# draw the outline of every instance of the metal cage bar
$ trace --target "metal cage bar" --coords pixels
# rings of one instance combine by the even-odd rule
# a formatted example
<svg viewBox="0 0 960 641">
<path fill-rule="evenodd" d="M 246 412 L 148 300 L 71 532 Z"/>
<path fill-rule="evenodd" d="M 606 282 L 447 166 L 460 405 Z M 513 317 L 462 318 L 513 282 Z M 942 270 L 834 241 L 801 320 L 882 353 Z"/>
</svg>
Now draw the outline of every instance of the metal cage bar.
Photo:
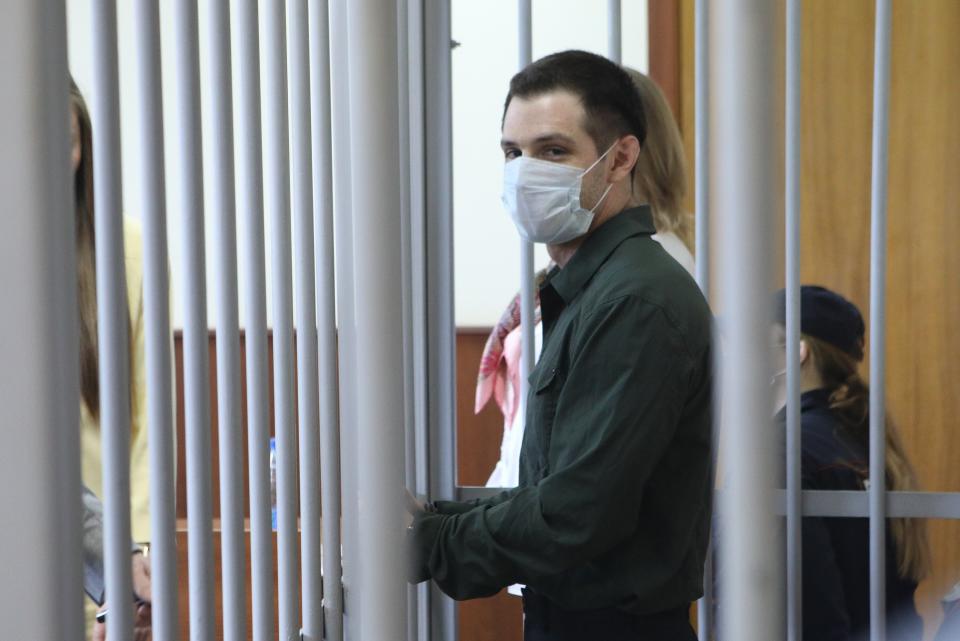
<svg viewBox="0 0 960 641">
<path fill-rule="evenodd" d="M 800 403 L 800 157 L 801 148 L 800 119 L 801 8 L 799 0 L 788 0 L 786 8 L 785 180 L 786 323 L 786 495 L 787 499 L 786 562 L 787 593 L 786 612 L 788 641 L 800 641 L 802 632 L 801 446 Z"/>
<path fill-rule="evenodd" d="M 6 93 L 0 120 L 0 184 L 6 205 L 0 224 L 0 286 L 4 299 L 4 313 L 0 319 L 0 419 L 6 443 L 0 453 L 0 499 L 9 517 L 0 534 L 0 563 L 7 578 L 0 585 L 0 614 L 4 622 L 5 639 L 73 639 L 84 625 L 78 588 L 81 584 L 79 416 L 79 368 L 64 365 L 77 362 L 68 356 L 79 353 L 77 326 L 76 261 L 72 183 L 69 166 L 68 74 L 64 1 L 12 3 L 5 5 L 0 31 L 4 54 L 0 75 Z"/>
<path fill-rule="evenodd" d="M 363 561 L 358 568 L 363 594 L 360 600 L 361 639 L 375 641 L 387 641 L 406 629 L 400 531 L 398 527 L 401 507 L 397 500 L 403 481 L 403 435 L 396 425 L 396 417 L 403 415 L 403 382 L 396 377 L 403 369 L 402 329 L 394 314 L 402 306 L 400 224 L 395 208 L 400 199 L 399 145 L 397 128 L 399 120 L 396 65 L 397 24 L 396 1 L 353 0 L 347 5 L 350 108 L 362 126 L 352 129 L 353 220 L 355 237 L 363 241 L 355 244 L 351 257 L 356 281 L 365 283 L 365 295 L 356 299 L 356 376 L 374 402 L 358 402 L 356 416 L 356 452 L 365 467 L 357 480 L 357 548 Z"/>
<path fill-rule="evenodd" d="M 113 594 L 132 594 L 131 566 L 129 560 L 131 534 L 129 457 L 131 425 L 129 398 L 129 347 L 128 306 L 126 292 L 120 151 L 120 118 L 116 4 L 104 1 L 93 6 L 93 57 L 95 70 L 92 102 L 94 170 L 94 187 L 97 198 L 95 210 L 96 262 L 100 405 L 104 515 L 104 567 L 105 583 Z M 122 641 L 132 638 L 132 614 L 130 609 L 116 608 L 111 621 L 111 634 Z"/>
<path fill-rule="evenodd" d="M 175 543 L 175 444 L 173 405 L 171 335 L 169 294 L 168 251 L 164 162 L 164 132 L 162 112 L 159 9 L 157 2 L 140 2 L 133 5 L 135 34 L 140 46 L 136 48 L 138 110 L 140 115 L 139 146 L 142 190 L 139 205 L 143 217 L 144 259 L 143 303 L 147 376 L 148 441 L 150 457 L 151 552 L 152 632 L 156 641 L 171 641 L 178 637 L 177 566 Z"/>
<path fill-rule="evenodd" d="M 337 376 L 337 344 L 333 212 L 333 197 L 329 7 L 326 0 L 309 3 L 309 53 L 311 80 L 312 158 L 316 305 L 316 321 L 318 325 L 320 462 L 321 513 L 326 515 L 321 521 L 323 618 L 325 637 L 328 641 L 343 641 L 342 579 L 340 524 L 341 507 L 340 486 L 339 383 Z"/>
<path fill-rule="evenodd" d="M 608 58 L 619 65 L 622 64 L 622 4 L 621 0 L 608 0 L 607 5 L 607 14 Z"/>
<path fill-rule="evenodd" d="M 780 607 L 776 525 L 772 503 L 774 453 L 768 392 L 770 373 L 767 358 L 770 321 L 768 274 L 771 263 L 769 254 L 773 180 L 772 63 L 773 5 L 763 0 L 732 0 L 710 15 L 710 46 L 716 73 L 712 105 L 716 105 L 716 129 L 712 138 L 716 151 L 716 210 L 724 212 L 725 224 L 721 230 L 719 264 L 721 304 L 727 318 L 723 328 L 724 350 L 720 363 L 720 398 L 724 399 L 721 421 L 728 439 L 730 457 L 724 482 L 729 489 L 722 502 L 723 536 L 720 544 L 725 612 L 720 615 L 723 637 L 743 641 L 766 641 L 782 634 Z M 738 457 L 747 450 L 754 453 L 748 466 L 739 464 Z"/>
<path fill-rule="evenodd" d="M 246 640 L 245 567 L 243 461 L 243 429 L 240 412 L 239 318 L 237 284 L 237 248 L 230 37 L 230 16 L 228 0 L 211 0 L 206 3 L 206 42 L 212 86 L 210 91 L 203 92 L 207 125 L 204 129 L 210 154 L 208 196 L 214 223 L 214 299 L 216 303 L 217 414 L 219 459 L 219 471 L 223 638 L 227 641 Z"/>
<path fill-rule="evenodd" d="M 290 136 L 292 191 L 292 209 L 294 232 L 296 302 L 297 394 L 299 430 L 300 496 L 300 529 L 302 608 L 301 639 L 321 641 L 323 633 L 321 546 L 321 502 L 319 430 L 319 414 L 317 306 L 315 285 L 314 210 L 312 159 L 312 141 L 309 30 L 308 7 L 305 0 L 288 0 L 287 6 Z"/>
<path fill-rule="evenodd" d="M 891 4 L 889 0 L 876 0 L 875 35 L 871 190 L 870 341 L 869 448 L 869 496 L 870 510 L 869 523 L 870 545 L 870 641 L 885 641 L 886 637 L 886 440 L 885 413 L 886 331 L 887 195 L 891 28 Z"/>
<path fill-rule="evenodd" d="M 292 286 L 289 132 L 286 50 L 286 27 L 284 3 L 267 3 L 263 12 L 265 98 L 264 103 L 264 180 L 265 208 L 270 219 L 271 265 L 273 304 L 274 416 L 276 447 L 276 464 L 278 603 L 279 638 L 283 641 L 292 641 L 299 636 L 300 606 L 297 528 L 297 436 L 294 413 L 293 291 Z"/>
<path fill-rule="evenodd" d="M 197 5 L 189 0 L 178 0 L 174 6 L 175 31 L 178 43 L 176 51 L 179 167 L 182 188 L 179 206 L 183 222 L 184 265 L 182 275 L 184 322 L 184 386 L 185 402 L 188 530 L 189 560 L 189 599 L 190 639 L 197 641 L 213 638 L 214 621 L 211 477 L 209 470 L 211 453 L 207 313 L 204 216 Z"/>
<path fill-rule="evenodd" d="M 269 415 L 263 184 L 262 179 L 262 155 L 258 7 L 257 0 L 232 0 L 232 15 L 236 22 L 232 33 L 236 70 L 235 78 L 237 125 L 236 167 L 238 196 L 237 208 L 245 227 L 241 240 L 241 275 L 246 288 L 245 313 L 245 336 L 248 472 L 250 517 L 251 595 L 251 636 L 254 641 L 267 641 L 275 636 L 273 601 L 274 590 L 273 541 L 271 530 L 271 512 L 269 454 L 270 423 Z"/>
<path fill-rule="evenodd" d="M 525 416 L 529 384 L 528 378 L 534 368 L 536 359 L 535 346 L 535 288 L 534 243 L 521 237 L 519 241 L 520 247 L 520 300 L 521 322 L 521 344 L 519 410 L 521 416 Z M 518 0 L 518 70 L 521 70 L 532 62 L 532 0 Z"/>
<path fill-rule="evenodd" d="M 330 46 L 332 142 L 332 156 L 338 160 L 332 166 L 335 248 L 336 298 L 340 417 L 341 497 L 344 507 L 342 518 L 342 568 L 344 636 L 351 639 L 360 638 L 360 616 L 353 616 L 359 609 L 360 588 L 358 567 L 356 511 L 346 507 L 356 504 L 357 469 L 355 427 L 358 398 L 356 392 L 355 356 L 357 337 L 355 323 L 357 302 L 354 287 L 354 271 L 348 252 L 337 249 L 352 247 L 354 240 L 353 221 L 351 107 L 350 103 L 347 2 L 343 0 L 333 0 L 330 4 Z"/>
</svg>

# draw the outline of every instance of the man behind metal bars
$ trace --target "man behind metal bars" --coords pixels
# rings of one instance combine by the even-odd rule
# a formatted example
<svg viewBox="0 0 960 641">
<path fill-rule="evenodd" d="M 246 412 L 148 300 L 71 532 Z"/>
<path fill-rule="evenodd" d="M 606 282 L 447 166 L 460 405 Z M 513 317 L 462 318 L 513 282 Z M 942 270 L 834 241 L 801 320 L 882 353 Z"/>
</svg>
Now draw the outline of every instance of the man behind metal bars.
<svg viewBox="0 0 960 641">
<path fill-rule="evenodd" d="M 544 332 L 542 355 L 530 378 L 519 486 L 489 499 L 464 503 L 437 502 L 416 510 L 407 538 L 411 548 L 411 581 L 433 579 L 443 591 L 458 600 L 492 595 L 512 583 L 523 583 L 526 641 L 577 639 L 683 641 L 696 638 L 689 622 L 689 603 L 701 595 L 711 509 L 711 316 L 706 302 L 689 274 L 650 236 L 655 232 L 649 207 L 636 201 L 631 179 L 645 135 L 644 109 L 627 73 L 609 60 L 586 52 L 568 51 L 542 58 L 514 76 L 506 99 L 501 144 L 505 158 L 503 203 L 523 237 L 544 244 L 556 265 L 539 290 Z"/>
</svg>

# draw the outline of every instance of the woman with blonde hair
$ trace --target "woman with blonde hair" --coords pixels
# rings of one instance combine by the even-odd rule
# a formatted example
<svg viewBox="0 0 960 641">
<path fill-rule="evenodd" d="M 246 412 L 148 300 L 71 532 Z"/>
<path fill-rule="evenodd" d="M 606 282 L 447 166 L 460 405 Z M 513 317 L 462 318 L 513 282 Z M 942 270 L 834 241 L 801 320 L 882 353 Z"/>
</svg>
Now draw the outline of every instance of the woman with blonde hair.
<svg viewBox="0 0 960 641">
<path fill-rule="evenodd" d="M 647 134 L 634 171 L 633 186 L 634 196 L 631 206 L 648 204 L 651 208 L 657 233 L 652 237 L 692 275 L 694 270 L 694 259 L 690 251 L 692 236 L 690 217 L 682 208 L 687 178 L 682 142 L 675 119 L 665 98 L 655 82 L 640 72 L 624 67 L 641 99 L 647 126 Z M 479 413 L 493 397 L 504 416 L 504 429 L 501 446 L 501 456 L 487 483 L 487 487 L 515 487 L 519 479 L 519 457 L 525 419 L 517 410 L 519 406 L 520 316 L 519 295 L 515 295 L 487 340 L 479 368 L 474 412 Z M 538 355 L 542 339 L 538 299 L 535 303 L 536 349 Z M 553 266 L 549 265 L 535 275 L 535 291 Z"/>
<path fill-rule="evenodd" d="M 869 480 L 869 388 L 857 369 L 864 356 L 864 322 L 857 307 L 831 290 L 814 286 L 801 287 L 800 349 L 801 407 L 801 468 L 802 488 L 816 490 L 866 490 Z M 862 518 L 835 518 L 805 517 L 802 521 L 802 574 L 803 640 L 860 641 L 869 635 L 869 599 L 870 587 L 868 519 Z M 921 639 L 923 625 L 914 607 L 914 593 L 920 580 L 930 571 L 930 556 L 924 520 L 898 518 L 887 521 L 886 578 L 887 624 L 889 639 Z M 916 491 L 917 479 L 893 422 L 888 415 L 885 427 L 886 453 L 886 486 L 889 491 Z M 781 290 L 777 296 L 772 338 L 776 371 L 772 384 L 776 408 L 785 406 L 785 293 Z M 776 417 L 782 427 L 785 423 L 785 408 Z"/>
</svg>

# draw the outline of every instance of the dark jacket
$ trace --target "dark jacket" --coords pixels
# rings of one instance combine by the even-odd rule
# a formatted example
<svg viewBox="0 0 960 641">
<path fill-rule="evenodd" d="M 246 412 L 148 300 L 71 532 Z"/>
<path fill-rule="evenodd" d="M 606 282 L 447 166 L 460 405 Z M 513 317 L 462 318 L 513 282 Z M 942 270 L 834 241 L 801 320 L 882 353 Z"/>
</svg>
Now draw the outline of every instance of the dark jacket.
<svg viewBox="0 0 960 641">
<path fill-rule="evenodd" d="M 563 269 L 554 270 L 540 289 L 544 334 L 542 356 L 531 374 L 518 488 L 482 502 L 438 505 L 437 513 L 420 515 L 411 531 L 414 557 L 411 579 L 433 579 L 445 593 L 459 599 L 490 595 L 517 581 L 566 610 L 618 607 L 642 615 L 684 606 L 702 594 L 703 569 L 711 512 L 711 316 L 706 302 L 689 274 L 650 236 L 655 232 L 647 206 L 620 213 L 593 232 Z"/>
<path fill-rule="evenodd" d="M 805 641 L 858 641 L 869 638 L 869 523 L 867 518 L 841 518 L 807 517 L 802 521 L 803 637 Z M 865 447 L 846 435 L 839 417 L 830 409 L 828 391 L 815 389 L 801 396 L 801 422 L 802 444 L 801 462 L 802 488 L 806 490 L 864 490 L 868 467 L 868 453 Z M 897 570 L 896 548 L 888 525 L 886 557 L 887 638 L 908 641 L 919 640 L 922 635 L 922 623 L 913 606 L 913 595 L 918 584 L 914 581 L 900 576 Z M 782 425 L 785 421 L 785 411 L 776 417 Z"/>
</svg>

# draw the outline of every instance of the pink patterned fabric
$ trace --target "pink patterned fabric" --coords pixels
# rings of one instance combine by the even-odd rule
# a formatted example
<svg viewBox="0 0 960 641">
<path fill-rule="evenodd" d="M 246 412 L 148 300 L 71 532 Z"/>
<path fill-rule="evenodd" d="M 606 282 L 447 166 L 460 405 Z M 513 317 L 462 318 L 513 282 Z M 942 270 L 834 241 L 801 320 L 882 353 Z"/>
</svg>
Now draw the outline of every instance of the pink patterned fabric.
<svg viewBox="0 0 960 641">
<path fill-rule="evenodd" d="M 522 350 L 520 332 L 521 315 L 520 306 L 520 296 L 518 292 L 513 298 L 487 339 L 479 368 L 475 402 L 475 413 L 479 413 L 493 397 L 505 418 L 506 426 L 512 425 L 519 403 L 519 365 Z M 534 324 L 540 323 L 539 289 L 553 263 L 536 273 L 534 285 Z"/>
</svg>

